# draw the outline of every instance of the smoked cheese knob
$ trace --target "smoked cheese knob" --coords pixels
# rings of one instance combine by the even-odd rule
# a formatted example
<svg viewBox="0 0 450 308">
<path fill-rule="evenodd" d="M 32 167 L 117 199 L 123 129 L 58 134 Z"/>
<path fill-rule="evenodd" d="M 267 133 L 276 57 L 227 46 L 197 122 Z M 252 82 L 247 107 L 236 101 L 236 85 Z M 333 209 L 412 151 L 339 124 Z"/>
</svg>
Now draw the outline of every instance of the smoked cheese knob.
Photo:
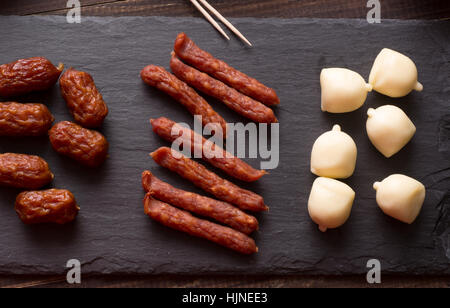
<svg viewBox="0 0 450 308">
<path fill-rule="evenodd" d="M 342 68 L 326 68 L 321 71 L 320 79 L 321 87 L 321 110 L 332 113 L 344 113 L 353 111 L 361 107 L 364 103 L 367 97 L 368 92 L 372 91 L 372 86 L 366 83 L 361 75 L 348 69 Z"/>
<path fill-rule="evenodd" d="M 388 158 L 400 151 L 412 138 L 416 132 L 416 128 L 412 121 L 408 117 L 400 108 L 390 105 L 385 105 L 376 109 L 370 108 L 367 113 L 368 117 L 366 124 L 366 128 L 368 136 L 371 142 L 384 156 Z"/>
<path fill-rule="evenodd" d="M 426 193 L 424 185 L 418 181 L 410 177 L 399 174 L 393 174 L 383 180 L 383 181 L 374 183 L 373 187 L 376 191 L 376 201 L 378 205 L 385 214 L 403 222 L 409 224 L 413 223 L 419 214 L 421 210 L 425 197 Z"/>
<path fill-rule="evenodd" d="M 347 178 L 351 176 L 355 169 L 357 154 L 357 148 L 355 143 L 349 135 L 341 131 L 340 125 L 334 125 L 333 129 L 321 135 L 314 143 L 311 154 L 311 172 L 316 175 L 324 177 L 335 178 Z"/>
<path fill-rule="evenodd" d="M 323 177 L 319 177 L 314 181 L 308 201 L 308 211 L 311 218 L 318 225 L 320 230 L 324 232 L 328 229 L 336 228 L 341 226 L 346 222 L 350 215 L 353 203 L 355 197 L 355 193 L 350 186 L 337 180 Z"/>
<path fill-rule="evenodd" d="M 416 66 L 410 58 L 396 51 L 384 47 L 378 55 L 375 60 L 369 76 L 369 82 L 373 87 L 374 90 L 382 94 L 392 97 L 402 97 L 408 95 L 412 90 L 423 91 L 423 85 L 418 80 L 418 74 Z"/>
</svg>

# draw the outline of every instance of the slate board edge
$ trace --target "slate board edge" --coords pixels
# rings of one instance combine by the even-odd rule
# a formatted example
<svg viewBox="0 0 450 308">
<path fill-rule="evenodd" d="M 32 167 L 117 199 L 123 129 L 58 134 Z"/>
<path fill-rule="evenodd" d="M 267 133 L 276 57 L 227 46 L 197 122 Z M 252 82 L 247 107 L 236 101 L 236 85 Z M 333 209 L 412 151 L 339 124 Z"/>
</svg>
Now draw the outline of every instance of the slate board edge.
<svg viewBox="0 0 450 308">
<path fill-rule="evenodd" d="M 306 24 L 327 23 L 346 24 L 350 22 L 355 25 L 359 24 L 364 25 L 368 24 L 367 20 L 362 18 L 276 18 L 270 17 L 266 18 L 248 17 L 229 17 L 229 21 L 246 22 L 250 22 L 256 24 L 262 23 L 264 24 L 272 22 L 279 24 L 297 24 L 300 22 Z M 173 23 L 182 23 L 186 21 L 209 25 L 210 25 L 203 17 L 191 17 L 149 16 L 86 16 L 82 15 L 82 22 L 85 20 L 93 22 L 99 21 L 118 20 L 140 20 L 155 20 Z M 403 20 L 399 19 L 382 19 L 381 26 L 383 23 L 410 24 L 419 24 L 421 25 L 442 23 L 450 25 L 450 20 L 443 20 L 439 19 L 433 20 L 407 19 Z M 56 15 L 31 15 L 27 16 L 15 15 L 0 15 L 0 18 L 5 19 L 11 18 L 14 19 L 18 18 L 29 19 L 40 19 L 50 21 L 57 21 L 66 20 L 66 16 Z M 213 27 L 210 31 L 216 31 Z"/>
<path fill-rule="evenodd" d="M 138 268 L 122 271 L 122 269 L 112 270 L 110 264 L 117 262 L 114 260 L 110 260 L 103 258 L 95 258 L 85 263 L 86 272 L 94 274 L 97 273 L 115 273 L 119 274 L 123 273 L 156 274 L 168 274 L 173 273 L 171 270 L 157 269 L 143 271 Z M 283 268 L 270 268 L 277 273 L 273 275 L 284 274 L 306 274 L 311 271 L 317 274 L 342 274 L 342 272 L 336 271 L 331 272 L 324 270 L 318 265 L 310 270 L 297 271 L 297 269 Z M 55 268 L 37 267 L 33 267 L 33 265 L 16 265 L 15 273 L 20 274 L 30 274 L 30 267 L 35 271 L 41 274 L 46 274 L 63 273 L 67 270 L 55 271 Z M 168 17 L 82 17 L 93 22 L 99 21 L 122 19 L 154 19 L 169 22 L 176 23 L 180 20 Z M 346 19 L 342 20 L 324 19 L 285 19 L 280 21 L 287 24 L 300 22 L 313 23 L 320 21 L 324 21 L 340 23 L 347 23 Z M 418 269 L 412 274 L 450 274 L 450 269 L 443 264 L 442 270 L 437 269 L 431 272 L 426 269 Z M 234 272 L 229 272 L 215 271 L 209 268 L 197 269 L 198 271 L 202 271 L 212 274 L 241 274 L 241 270 Z M 268 22 L 278 22 L 281 20 L 272 18 L 263 20 L 251 18 L 237 19 L 236 20 L 267 23 Z M 423 21 L 405 21 L 389 20 L 388 23 L 413 24 L 423 24 Z M 59 16 L 34 16 L 30 17 L 20 17 L 23 18 L 34 18 L 48 20 L 55 18 L 66 18 Z M 200 23 L 204 23 L 203 18 L 184 18 L 179 22 L 190 21 Z M 387 270 L 387 273 L 405 273 L 401 267 Z M 263 269 L 256 271 L 252 271 L 250 267 L 247 273 L 252 274 L 267 274 Z M 176 274 L 193 274 L 189 269 L 185 272 L 179 271 L 179 267 Z M 6 270 L 0 269 L 0 273 L 10 273 Z M 365 24 L 366 20 L 360 20 L 360 22 Z M 436 22 L 424 22 L 432 24 Z M 356 19 L 349 19 L 354 22 Z M 1 18 L 10 18 L 8 17 L 0 17 Z"/>
</svg>

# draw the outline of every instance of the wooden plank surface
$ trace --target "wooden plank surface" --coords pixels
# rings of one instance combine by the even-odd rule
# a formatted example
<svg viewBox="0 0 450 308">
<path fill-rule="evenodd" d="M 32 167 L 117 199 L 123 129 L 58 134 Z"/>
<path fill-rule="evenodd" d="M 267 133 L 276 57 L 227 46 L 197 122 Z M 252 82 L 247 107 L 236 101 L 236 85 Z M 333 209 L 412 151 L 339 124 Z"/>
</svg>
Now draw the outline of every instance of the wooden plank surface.
<svg viewBox="0 0 450 308">
<path fill-rule="evenodd" d="M 331 276 L 291 276 L 285 277 L 277 276 L 273 277 L 247 276 L 212 276 L 208 277 L 186 276 L 135 276 L 131 277 L 117 276 L 106 276 L 100 277 L 96 276 L 88 277 L 83 276 L 81 285 L 71 285 L 67 284 L 64 277 L 46 277 L 32 276 L 4 277 L 0 276 L 0 287 L 23 288 L 37 287 L 50 288 L 65 288 L 70 287 L 93 288 L 99 287 L 104 288 L 156 288 L 160 287 L 165 288 L 221 288 L 225 287 L 236 288 L 352 288 L 370 287 L 375 288 L 416 288 L 420 287 L 435 288 L 450 288 L 450 282 L 448 277 L 418 277 L 396 276 L 382 276 L 382 283 L 378 285 L 367 284 L 365 276 L 345 276 L 341 277 Z"/>
<path fill-rule="evenodd" d="M 368 10 L 366 6 L 367 1 L 360 0 L 230 0 L 210 0 L 211 4 L 215 6 L 223 15 L 231 17 L 280 17 L 284 18 L 303 17 L 336 18 L 365 18 Z M 153 15 L 170 16 L 201 16 L 187 0 L 80 0 L 82 7 L 82 14 L 87 15 L 110 16 L 124 16 L 128 15 L 145 16 Z M 450 4 L 448 0 L 430 0 L 426 1 L 418 0 L 381 0 L 381 7 L 382 18 L 391 19 L 448 19 L 450 15 Z M 0 5 L 0 14 L 15 14 L 19 15 L 38 14 L 63 14 L 67 12 L 66 5 L 68 0 L 42 0 L 38 1 L 22 0 L 1 0 Z"/>
<path fill-rule="evenodd" d="M 82 287 L 362 287 L 371 286 L 366 283 L 364 276 L 329 277 L 325 276 L 253 277 L 242 276 L 212 277 L 191 277 L 183 276 L 119 277 L 115 276 L 99 277 L 83 277 Z M 229 17 L 280 17 L 284 18 L 303 17 L 334 18 L 365 18 L 368 10 L 364 0 L 209 0 L 220 12 Z M 187 0 L 81 0 L 82 7 L 82 15 L 111 16 L 201 16 Z M 381 0 L 382 18 L 411 19 L 450 19 L 450 4 L 448 0 L 431 0 L 427 1 L 419 0 Z M 38 1 L 22 0 L 1 0 L 0 5 L 0 14 L 7 15 L 51 14 L 62 15 L 67 13 L 66 0 L 42 0 Z M 0 276 L 0 287 L 68 287 L 64 277 L 8 276 Z M 450 277 L 406 277 L 390 276 L 383 277 L 381 287 L 450 287 Z"/>
</svg>

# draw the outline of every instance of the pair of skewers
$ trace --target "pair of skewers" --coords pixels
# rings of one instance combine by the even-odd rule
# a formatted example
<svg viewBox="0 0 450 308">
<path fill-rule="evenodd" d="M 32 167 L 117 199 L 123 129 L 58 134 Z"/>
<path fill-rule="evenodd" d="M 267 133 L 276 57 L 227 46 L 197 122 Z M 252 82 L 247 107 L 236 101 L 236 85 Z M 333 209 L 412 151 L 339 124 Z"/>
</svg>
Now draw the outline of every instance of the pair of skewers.
<svg viewBox="0 0 450 308">
<path fill-rule="evenodd" d="M 231 38 L 226 34 L 222 28 L 212 17 L 200 4 L 200 3 L 204 6 L 213 14 L 223 23 L 236 35 L 251 47 L 253 45 L 244 37 L 240 31 L 236 28 L 224 17 L 212 6 L 205 0 L 190 0 L 194 5 L 204 16 L 228 41 Z"/>
</svg>

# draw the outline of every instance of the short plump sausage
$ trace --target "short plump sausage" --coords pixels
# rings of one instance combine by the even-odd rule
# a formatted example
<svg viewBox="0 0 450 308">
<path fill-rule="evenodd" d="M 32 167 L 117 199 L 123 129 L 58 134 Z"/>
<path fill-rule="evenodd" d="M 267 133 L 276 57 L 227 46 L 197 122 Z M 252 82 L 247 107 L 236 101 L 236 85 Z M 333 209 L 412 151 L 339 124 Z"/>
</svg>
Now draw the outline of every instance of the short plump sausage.
<svg viewBox="0 0 450 308">
<path fill-rule="evenodd" d="M 5 186 L 26 189 L 39 189 L 48 184 L 53 180 L 54 176 L 51 171 L 47 162 L 38 156 L 12 153 L 0 154 L 0 185 Z"/>
<path fill-rule="evenodd" d="M 54 150 L 61 154 L 69 157 L 89 167 L 96 167 L 102 164 L 107 157 L 109 145 L 105 137 L 100 133 L 96 131 L 84 128 L 72 122 L 65 121 L 55 124 L 49 132 L 50 141 Z"/>
<path fill-rule="evenodd" d="M 0 103 L 0 136 L 12 136 L 16 137 L 29 136 L 39 136 L 47 134 L 47 133 L 50 128 L 54 118 L 46 106 L 42 104 L 33 104 L 35 103 L 22 104 L 14 102 L 7 102 L 3 103 Z"/>
<path fill-rule="evenodd" d="M 57 81 L 64 68 L 64 66 L 61 62 L 57 68 L 47 59 L 42 57 L 32 57 L 34 58 L 23 59 L 7 64 L 0 65 L 0 97 L 8 97 L 21 95 L 29 93 L 29 92 L 46 90 L 53 86 Z"/>
<path fill-rule="evenodd" d="M 108 108 L 96 86 L 93 79 L 90 74 L 70 68 L 61 77 L 59 81 L 62 95 L 66 102 L 68 107 L 76 122 L 87 128 L 93 128 L 101 126 L 108 113 Z"/>
<path fill-rule="evenodd" d="M 78 206 L 72 193 L 68 190 L 52 189 L 42 191 L 29 191 L 20 193 L 16 199 L 15 205 L 15 209 L 20 219 L 26 224 L 50 223 L 63 224 L 73 221 L 75 219 L 80 208 Z"/>
</svg>

